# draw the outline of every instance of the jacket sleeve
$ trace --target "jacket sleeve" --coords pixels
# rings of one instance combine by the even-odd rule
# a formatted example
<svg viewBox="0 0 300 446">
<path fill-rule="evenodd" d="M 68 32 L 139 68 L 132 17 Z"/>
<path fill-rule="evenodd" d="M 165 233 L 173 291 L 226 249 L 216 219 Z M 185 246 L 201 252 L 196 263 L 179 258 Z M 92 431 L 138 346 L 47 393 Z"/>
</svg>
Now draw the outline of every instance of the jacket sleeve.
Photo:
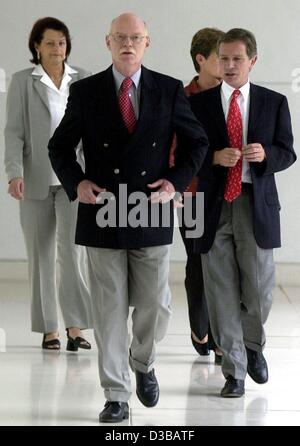
<svg viewBox="0 0 300 446">
<path fill-rule="evenodd" d="M 283 96 L 278 108 L 273 141 L 271 145 L 265 145 L 264 148 L 266 155 L 266 159 L 260 164 L 252 165 L 258 175 L 270 175 L 283 170 L 287 168 L 296 161 L 296 155 L 293 146 L 293 138 L 290 113 L 287 100 L 285 96 Z"/>
<path fill-rule="evenodd" d="M 173 112 L 173 121 L 174 131 L 177 137 L 177 145 L 175 153 L 175 164 L 167 173 L 165 178 L 173 184 L 177 192 L 183 193 L 186 188 L 199 170 L 205 158 L 208 147 L 208 142 L 206 134 L 202 126 L 196 118 L 191 110 L 190 105 L 184 93 L 183 85 L 179 82 L 175 98 Z"/>
<path fill-rule="evenodd" d="M 77 186 L 85 177 L 84 173 L 76 158 L 76 149 L 82 137 L 82 108 L 80 98 L 80 92 L 75 83 L 70 86 L 70 92 L 67 106 L 64 117 L 51 138 L 48 145 L 50 161 L 55 172 L 66 192 L 70 200 L 75 200 L 77 197 Z"/>
<path fill-rule="evenodd" d="M 25 148 L 25 135 L 21 88 L 17 77 L 13 75 L 8 91 L 7 96 L 6 119 L 6 124 L 4 132 L 5 138 L 5 153 L 4 158 L 6 174 L 7 174 L 8 182 L 17 177 L 23 177 L 23 152 Z"/>
</svg>

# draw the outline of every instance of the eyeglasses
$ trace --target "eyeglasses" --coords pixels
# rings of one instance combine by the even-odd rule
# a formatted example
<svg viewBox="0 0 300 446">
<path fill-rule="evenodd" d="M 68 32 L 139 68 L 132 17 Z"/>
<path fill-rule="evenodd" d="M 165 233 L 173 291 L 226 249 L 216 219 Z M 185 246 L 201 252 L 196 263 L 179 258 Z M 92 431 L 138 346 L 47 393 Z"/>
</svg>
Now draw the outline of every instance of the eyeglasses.
<svg viewBox="0 0 300 446">
<path fill-rule="evenodd" d="M 149 36 L 133 35 L 129 36 L 122 34 L 117 33 L 115 34 L 110 34 L 108 35 L 112 36 L 115 42 L 125 44 L 127 41 L 127 39 L 130 39 L 133 44 L 137 44 L 141 43 L 144 38 Z"/>
</svg>

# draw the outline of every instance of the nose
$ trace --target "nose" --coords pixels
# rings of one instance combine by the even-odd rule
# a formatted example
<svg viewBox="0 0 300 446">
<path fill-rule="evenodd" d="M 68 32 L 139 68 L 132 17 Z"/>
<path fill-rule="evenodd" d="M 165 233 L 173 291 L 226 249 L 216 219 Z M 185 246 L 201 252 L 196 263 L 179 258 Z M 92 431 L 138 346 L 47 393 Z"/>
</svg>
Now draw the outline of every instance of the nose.
<svg viewBox="0 0 300 446">
<path fill-rule="evenodd" d="M 127 46 L 132 46 L 132 40 L 130 36 L 126 36 L 125 38 L 124 36 L 123 43 L 126 47 Z"/>
<path fill-rule="evenodd" d="M 234 68 L 235 64 L 234 65 L 234 60 L 233 59 L 229 59 L 227 63 L 227 68 Z"/>
</svg>

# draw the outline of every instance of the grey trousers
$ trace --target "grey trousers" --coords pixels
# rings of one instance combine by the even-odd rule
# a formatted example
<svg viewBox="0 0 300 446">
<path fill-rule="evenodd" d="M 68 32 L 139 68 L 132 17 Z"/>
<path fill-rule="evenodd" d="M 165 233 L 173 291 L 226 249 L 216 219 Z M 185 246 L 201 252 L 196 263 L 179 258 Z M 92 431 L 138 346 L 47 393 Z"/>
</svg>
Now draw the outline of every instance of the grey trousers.
<svg viewBox="0 0 300 446">
<path fill-rule="evenodd" d="M 219 225 L 213 245 L 209 252 L 201 256 L 204 276 L 204 283 L 213 337 L 223 353 L 222 371 L 226 379 L 230 375 L 237 379 L 244 379 L 247 372 L 247 361 L 245 345 L 254 351 L 262 351 L 266 340 L 263 326 L 267 319 L 272 303 L 272 290 L 274 286 L 275 269 L 273 259 L 273 249 L 261 249 L 256 243 L 253 232 L 252 202 L 253 198 L 251 186 L 245 188 L 240 196 L 230 204 L 224 200 Z"/>
<path fill-rule="evenodd" d="M 166 332 L 170 315 L 170 304 L 171 296 L 168 283 L 169 263 L 169 246 L 159 246 L 130 250 L 125 250 L 97 248 L 87 248 L 93 309 L 94 325 L 94 331 L 99 353 L 99 366 L 100 382 L 108 401 L 128 401 L 131 394 L 131 386 L 129 372 L 129 360 L 131 369 L 146 373 L 152 369 L 155 358 L 155 343 L 163 338 Z M 132 340 L 129 348 L 129 340 L 127 322 L 130 306 L 134 307 L 132 315 Z"/>
<path fill-rule="evenodd" d="M 20 203 L 20 218 L 28 255 L 30 288 L 31 292 L 31 307 L 32 331 L 46 333 L 58 331 L 57 294 L 59 301 L 64 321 L 65 327 L 92 328 L 91 301 L 86 282 L 86 251 L 84 247 L 75 245 L 75 227 L 77 215 L 77 203 L 70 202 L 65 192 L 61 186 L 50 186 L 48 198 L 41 200 L 24 199 Z M 57 290 L 56 281 L 56 260 L 58 264 L 59 281 Z"/>
</svg>

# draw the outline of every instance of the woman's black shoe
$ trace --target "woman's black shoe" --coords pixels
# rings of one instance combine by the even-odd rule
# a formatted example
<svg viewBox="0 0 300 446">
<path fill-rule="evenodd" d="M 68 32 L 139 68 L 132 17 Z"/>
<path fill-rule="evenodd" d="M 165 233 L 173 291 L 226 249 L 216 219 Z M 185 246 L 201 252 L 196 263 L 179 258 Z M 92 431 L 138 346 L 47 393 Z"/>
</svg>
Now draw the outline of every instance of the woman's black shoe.
<svg viewBox="0 0 300 446">
<path fill-rule="evenodd" d="M 193 345 L 195 349 L 198 353 L 199 355 L 204 356 L 208 356 L 210 353 L 209 346 L 208 342 L 202 343 L 196 342 L 193 338 L 192 333 L 191 336 L 191 340 Z"/>
<path fill-rule="evenodd" d="M 78 336 L 79 337 L 74 338 L 70 337 L 69 334 L 69 330 L 70 329 L 66 328 L 68 340 L 66 350 L 69 351 L 78 351 L 78 348 L 87 349 L 91 349 L 91 344 L 83 338 Z"/>
<path fill-rule="evenodd" d="M 42 347 L 43 349 L 50 350 L 60 350 L 60 342 L 58 338 L 46 341 L 46 338 L 47 334 L 44 334 L 43 336 Z"/>
</svg>

